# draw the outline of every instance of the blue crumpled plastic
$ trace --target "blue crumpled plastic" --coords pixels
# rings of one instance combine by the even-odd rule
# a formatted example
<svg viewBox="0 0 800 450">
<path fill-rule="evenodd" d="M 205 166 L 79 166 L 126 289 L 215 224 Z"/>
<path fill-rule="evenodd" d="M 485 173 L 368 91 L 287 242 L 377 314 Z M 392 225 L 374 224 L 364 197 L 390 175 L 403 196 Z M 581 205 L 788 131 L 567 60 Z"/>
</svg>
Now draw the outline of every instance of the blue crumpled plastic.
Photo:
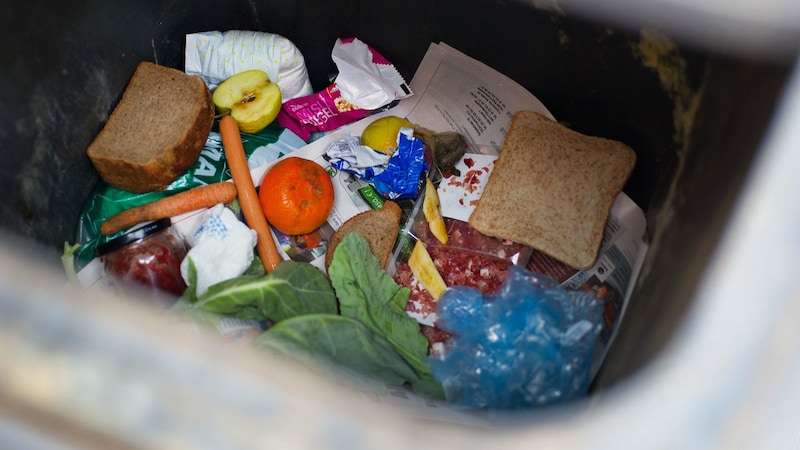
<svg viewBox="0 0 800 450">
<path fill-rule="evenodd" d="M 421 139 L 413 137 L 413 128 L 401 128 L 398 138 L 398 147 L 389 160 L 386 168 L 371 180 L 377 192 L 386 198 L 391 199 L 416 198 L 422 182 L 422 174 L 427 171 L 427 164 L 424 159 L 424 144 Z"/>
<path fill-rule="evenodd" d="M 602 323 L 602 301 L 590 292 L 565 290 L 552 278 L 513 265 L 500 289 L 493 295 L 484 296 L 477 289 L 463 286 L 451 287 L 440 297 L 437 308 L 438 326 L 453 335 L 445 350 L 427 359 L 434 376 L 443 386 L 449 403 L 467 408 L 488 408 L 507 410 L 516 410 L 565 402 L 586 394 L 591 378 L 592 360 Z"/>
</svg>

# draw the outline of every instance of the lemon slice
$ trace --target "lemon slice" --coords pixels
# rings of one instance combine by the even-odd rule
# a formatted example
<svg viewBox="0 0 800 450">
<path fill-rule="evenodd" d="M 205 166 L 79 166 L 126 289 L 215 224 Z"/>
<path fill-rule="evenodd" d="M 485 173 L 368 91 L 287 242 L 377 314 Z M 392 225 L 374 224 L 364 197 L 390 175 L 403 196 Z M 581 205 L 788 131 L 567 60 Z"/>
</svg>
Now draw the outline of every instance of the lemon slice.
<svg viewBox="0 0 800 450">
<path fill-rule="evenodd" d="M 448 236 L 444 219 L 442 215 L 440 202 L 437 190 L 432 181 L 426 177 L 426 183 L 425 194 L 423 202 L 423 212 L 425 217 L 429 224 L 429 227 L 433 235 L 443 244 L 448 243 Z"/>
<path fill-rule="evenodd" d="M 424 245 L 419 241 L 417 241 L 409 258 L 408 263 L 414 275 L 424 288 L 430 293 L 434 300 L 438 300 L 447 287 L 441 275 L 438 271 L 430 255 Z"/>
</svg>

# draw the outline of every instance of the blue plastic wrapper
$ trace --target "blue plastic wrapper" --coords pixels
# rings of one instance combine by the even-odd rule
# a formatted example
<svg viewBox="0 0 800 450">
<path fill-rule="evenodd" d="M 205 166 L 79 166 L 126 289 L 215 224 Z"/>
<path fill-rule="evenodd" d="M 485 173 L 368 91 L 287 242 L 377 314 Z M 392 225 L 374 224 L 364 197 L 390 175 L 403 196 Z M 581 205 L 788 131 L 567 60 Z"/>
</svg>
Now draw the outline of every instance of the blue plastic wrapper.
<svg viewBox="0 0 800 450">
<path fill-rule="evenodd" d="M 565 290 L 552 278 L 513 265 L 500 289 L 492 295 L 484 296 L 474 288 L 462 286 L 450 287 L 437 302 L 438 327 L 454 335 L 444 351 L 427 359 L 435 379 L 443 385 L 449 403 L 467 408 L 490 408 L 506 410 L 516 410 L 565 402 L 586 394 L 591 378 L 592 358 L 602 324 L 602 301 L 590 292 Z"/>
<path fill-rule="evenodd" d="M 361 145 L 360 137 L 352 134 L 344 137 L 330 144 L 326 151 L 330 164 L 337 169 L 343 171 L 355 174 L 364 181 L 369 182 L 378 174 L 384 170 L 389 161 L 390 156 L 384 153 L 376 151 L 367 146 Z"/>
<path fill-rule="evenodd" d="M 398 147 L 389 160 L 386 168 L 372 179 L 375 189 L 384 197 L 390 199 L 416 198 L 422 182 L 422 175 L 427 169 L 427 164 L 424 159 L 424 144 L 421 139 L 413 137 L 413 129 L 407 128 L 401 128 L 398 138 Z"/>
</svg>

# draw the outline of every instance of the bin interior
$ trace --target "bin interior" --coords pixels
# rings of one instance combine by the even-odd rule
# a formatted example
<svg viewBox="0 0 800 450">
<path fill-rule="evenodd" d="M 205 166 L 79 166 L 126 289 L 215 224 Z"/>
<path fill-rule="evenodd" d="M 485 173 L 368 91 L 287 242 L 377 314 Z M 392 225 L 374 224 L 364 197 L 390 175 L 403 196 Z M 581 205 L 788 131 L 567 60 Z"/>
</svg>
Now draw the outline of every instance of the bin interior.
<svg viewBox="0 0 800 450">
<path fill-rule="evenodd" d="M 48 261 L 57 261 L 65 241 L 73 242 L 82 203 L 98 179 L 84 152 L 119 98 L 136 65 L 143 60 L 183 69 L 184 35 L 197 31 L 240 29 L 267 31 L 288 37 L 302 51 L 315 91 L 327 87 L 336 68 L 329 55 L 337 37 L 357 36 L 392 61 L 409 82 L 430 42 L 444 42 L 514 79 L 540 99 L 560 121 L 581 132 L 621 140 L 637 151 L 638 163 L 625 191 L 647 214 L 651 248 L 619 332 L 594 387 L 600 389 L 629 377 L 658 355 L 685 316 L 702 271 L 737 198 L 790 71 L 791 61 L 745 57 L 685 43 L 643 22 L 640 28 L 619 28 L 586 20 L 561 7 L 540 8 L 528 3 L 498 0 L 378 2 L 357 1 L 234 1 L 223 4 L 203 0 L 143 1 L 115 3 L 88 1 L 40 5 L 36 2 L 17 2 L 3 8 L 1 33 L 11 52 L 3 56 L 5 71 L 1 97 L 5 106 L 0 113 L 4 140 L 0 178 L 6 201 L 0 221 L 7 240 L 29 242 L 18 248 L 43 252 Z"/>
</svg>

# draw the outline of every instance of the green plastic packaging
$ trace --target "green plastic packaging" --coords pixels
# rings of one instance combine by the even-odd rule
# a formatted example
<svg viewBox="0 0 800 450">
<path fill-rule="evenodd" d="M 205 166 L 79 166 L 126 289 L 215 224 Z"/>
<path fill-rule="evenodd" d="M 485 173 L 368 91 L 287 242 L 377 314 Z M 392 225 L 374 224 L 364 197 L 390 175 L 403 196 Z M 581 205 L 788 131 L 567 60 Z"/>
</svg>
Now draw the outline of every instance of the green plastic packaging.
<svg viewBox="0 0 800 450">
<path fill-rule="evenodd" d="M 217 121 L 215 121 L 206 143 L 197 160 L 187 171 L 167 186 L 164 190 L 140 194 L 114 188 L 100 180 L 86 200 L 79 219 L 77 234 L 75 242 L 81 246 L 75 254 L 75 266 L 78 271 L 95 258 L 96 247 L 125 232 L 125 229 L 113 235 L 104 236 L 99 231 L 101 224 L 110 217 L 127 209 L 154 201 L 161 198 L 199 186 L 230 179 L 231 175 L 225 157 Z M 245 153 L 252 167 L 272 161 L 306 144 L 290 130 L 274 123 L 256 134 L 241 133 Z"/>
</svg>

